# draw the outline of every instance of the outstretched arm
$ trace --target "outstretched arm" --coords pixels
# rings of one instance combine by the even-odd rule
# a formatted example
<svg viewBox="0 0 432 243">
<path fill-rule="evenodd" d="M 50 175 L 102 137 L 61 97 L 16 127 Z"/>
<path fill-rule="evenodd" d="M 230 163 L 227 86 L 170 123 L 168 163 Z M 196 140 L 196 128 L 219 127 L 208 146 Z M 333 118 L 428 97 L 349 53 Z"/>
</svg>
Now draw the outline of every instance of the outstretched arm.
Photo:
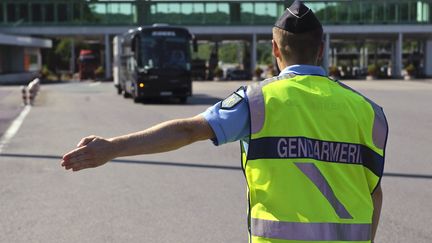
<svg viewBox="0 0 432 243">
<path fill-rule="evenodd" d="M 104 164 L 117 157 L 156 153 L 164 152 L 174 150 L 197 141 L 210 139 L 214 137 L 213 131 L 208 123 L 203 116 L 199 115 L 191 118 L 174 120 L 162 123 L 145 130 L 138 132 L 108 139 L 95 136 L 91 136 L 84 138 L 78 143 L 77 148 L 64 155 L 61 164 L 66 170 L 71 169 L 74 171 L 78 171 L 82 169 L 97 167 Z"/>
</svg>

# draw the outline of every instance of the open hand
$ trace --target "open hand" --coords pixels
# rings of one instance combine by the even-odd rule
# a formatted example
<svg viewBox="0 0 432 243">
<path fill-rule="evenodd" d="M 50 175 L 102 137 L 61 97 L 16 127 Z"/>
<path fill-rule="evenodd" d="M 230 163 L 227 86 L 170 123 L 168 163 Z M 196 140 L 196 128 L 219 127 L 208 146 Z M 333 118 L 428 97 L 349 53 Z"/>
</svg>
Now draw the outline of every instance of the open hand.
<svg viewBox="0 0 432 243">
<path fill-rule="evenodd" d="M 72 169 L 72 171 L 77 171 L 88 168 L 92 168 L 100 166 L 106 163 L 110 160 L 114 158 L 112 144 L 109 140 L 100 137 L 94 136 L 85 137 L 78 143 L 77 148 L 71 151 L 64 155 L 61 162 L 61 166 L 65 167 L 66 170 Z"/>
</svg>

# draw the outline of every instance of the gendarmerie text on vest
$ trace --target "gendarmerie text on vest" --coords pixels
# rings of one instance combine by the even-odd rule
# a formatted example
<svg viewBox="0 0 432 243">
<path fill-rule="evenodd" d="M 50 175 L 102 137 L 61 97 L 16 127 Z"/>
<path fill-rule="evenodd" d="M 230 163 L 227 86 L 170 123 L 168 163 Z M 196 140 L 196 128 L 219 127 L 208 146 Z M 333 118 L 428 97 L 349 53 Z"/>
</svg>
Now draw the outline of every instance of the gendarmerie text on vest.
<svg viewBox="0 0 432 243">
<path fill-rule="evenodd" d="M 336 142 L 323 141 L 310 139 L 302 137 L 289 137 L 287 138 L 281 138 L 278 140 L 277 147 L 278 156 L 281 158 L 310 158 L 319 160 L 324 161 L 330 161 L 346 163 L 351 163 L 362 164 L 361 145 L 357 144 L 353 144 Z"/>
</svg>

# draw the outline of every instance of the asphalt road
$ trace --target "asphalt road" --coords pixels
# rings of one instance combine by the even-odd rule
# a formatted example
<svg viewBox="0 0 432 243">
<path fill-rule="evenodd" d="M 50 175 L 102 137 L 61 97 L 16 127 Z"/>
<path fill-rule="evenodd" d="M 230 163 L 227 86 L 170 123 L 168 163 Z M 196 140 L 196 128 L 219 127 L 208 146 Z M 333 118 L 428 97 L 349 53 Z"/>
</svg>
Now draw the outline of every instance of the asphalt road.
<svg viewBox="0 0 432 243">
<path fill-rule="evenodd" d="M 81 137 L 93 134 L 109 137 L 139 130 L 169 119 L 187 117 L 199 114 L 212 104 L 227 96 L 239 86 L 242 82 L 195 82 L 194 95 L 186 105 L 171 103 L 134 104 L 132 100 L 117 95 L 111 83 L 73 83 L 43 86 L 36 102 L 17 133 L 3 149 L 0 161 L 0 242 L 211 242 L 247 242 L 246 200 L 245 181 L 240 168 L 239 144 L 235 143 L 216 147 L 209 141 L 200 142 L 173 152 L 161 154 L 120 158 L 102 167 L 75 173 L 65 171 L 59 166 L 60 156 L 74 147 Z M 347 83 L 383 106 L 386 112 L 390 127 L 385 173 L 383 180 L 384 206 L 376 242 L 432 242 L 432 229 L 430 225 L 432 218 L 432 158 L 431 154 L 432 130 L 432 82 L 359 81 Z M 16 114 L 17 108 L 3 108 L 1 104 L 0 133 Z M 0 87 L 0 93 L 12 92 L 9 87 Z"/>
<path fill-rule="evenodd" d="M 6 131 L 10 124 L 10 122 L 18 116 L 23 107 L 21 93 L 19 86 L 0 86 L 0 137 L 2 137 L 3 133 Z"/>
</svg>

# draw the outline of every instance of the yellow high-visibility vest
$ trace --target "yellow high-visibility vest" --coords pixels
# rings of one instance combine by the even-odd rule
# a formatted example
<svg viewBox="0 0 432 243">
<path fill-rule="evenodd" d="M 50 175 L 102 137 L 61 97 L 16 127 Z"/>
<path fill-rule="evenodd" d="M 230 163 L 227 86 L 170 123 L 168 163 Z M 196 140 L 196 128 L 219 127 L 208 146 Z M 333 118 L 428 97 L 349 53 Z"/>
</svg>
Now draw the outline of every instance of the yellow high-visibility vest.
<svg viewBox="0 0 432 243">
<path fill-rule="evenodd" d="M 382 108 L 370 100 L 341 83 L 322 76 L 300 75 L 288 75 L 267 80 L 247 87 L 251 121 L 251 134 L 247 144 L 242 141 L 242 163 L 248 186 L 249 216 L 249 242 L 255 243 L 312 242 L 331 243 L 352 242 L 362 243 L 371 242 L 371 226 L 374 207 L 371 195 L 379 183 L 383 173 L 385 149 L 388 131 L 387 122 Z"/>
</svg>

